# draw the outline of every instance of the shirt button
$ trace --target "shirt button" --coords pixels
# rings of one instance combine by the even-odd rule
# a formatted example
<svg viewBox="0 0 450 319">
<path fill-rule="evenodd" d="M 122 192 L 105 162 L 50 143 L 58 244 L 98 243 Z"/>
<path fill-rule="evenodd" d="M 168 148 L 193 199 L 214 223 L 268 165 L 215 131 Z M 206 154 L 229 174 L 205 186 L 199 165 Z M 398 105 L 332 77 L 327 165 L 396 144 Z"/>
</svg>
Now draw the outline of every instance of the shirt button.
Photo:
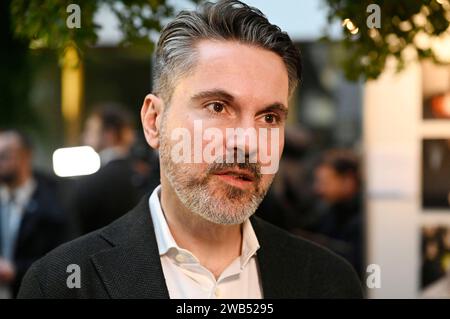
<svg viewBox="0 0 450 319">
<path fill-rule="evenodd" d="M 221 292 L 219 288 L 216 288 L 215 292 L 215 296 L 217 297 L 220 297 Z"/>
<path fill-rule="evenodd" d="M 185 256 L 184 256 L 181 254 L 177 254 L 175 258 L 177 262 L 180 262 L 181 263 L 185 261 Z"/>
</svg>

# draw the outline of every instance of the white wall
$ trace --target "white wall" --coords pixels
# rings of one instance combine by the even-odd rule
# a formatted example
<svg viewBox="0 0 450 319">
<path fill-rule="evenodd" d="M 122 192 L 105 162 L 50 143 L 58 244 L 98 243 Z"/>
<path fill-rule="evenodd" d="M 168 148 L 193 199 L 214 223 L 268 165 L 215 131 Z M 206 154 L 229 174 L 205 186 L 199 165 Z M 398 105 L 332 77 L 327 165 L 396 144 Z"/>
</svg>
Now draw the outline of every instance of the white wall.
<svg viewBox="0 0 450 319">
<path fill-rule="evenodd" d="M 420 230 L 423 225 L 443 223 L 450 225 L 450 213 L 423 212 L 420 204 L 421 184 L 421 142 L 423 137 L 450 137 L 450 122 L 422 122 L 422 78 L 420 65 L 415 63 L 399 74 L 394 74 L 392 65 L 377 81 L 368 82 L 365 89 L 364 104 L 364 130 L 365 170 L 367 190 L 367 200 L 366 205 L 367 223 L 368 262 L 381 265 L 382 284 L 380 289 L 372 289 L 368 295 L 373 298 L 419 298 L 420 272 L 421 259 L 420 252 Z"/>
</svg>

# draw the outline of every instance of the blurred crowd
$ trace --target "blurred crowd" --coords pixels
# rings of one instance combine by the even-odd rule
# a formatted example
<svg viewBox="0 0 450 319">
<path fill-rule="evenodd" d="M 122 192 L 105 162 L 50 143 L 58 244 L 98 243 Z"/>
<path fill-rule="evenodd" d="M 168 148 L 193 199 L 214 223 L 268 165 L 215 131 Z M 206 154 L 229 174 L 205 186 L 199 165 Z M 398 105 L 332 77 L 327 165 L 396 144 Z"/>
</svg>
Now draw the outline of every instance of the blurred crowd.
<svg viewBox="0 0 450 319">
<path fill-rule="evenodd" d="M 0 129 L 0 298 L 8 298 L 16 296 L 22 278 L 32 263 L 60 244 L 104 226 L 126 213 L 146 194 L 152 191 L 159 183 L 159 160 L 157 152 L 153 151 L 136 132 L 133 117 L 124 107 L 110 103 L 93 107 L 93 111 L 85 122 L 80 143 L 93 147 L 101 158 L 101 167 L 96 173 L 76 178 L 62 178 L 33 169 L 33 157 L 34 147 L 30 137 L 21 131 L 13 128 Z M 296 127 L 289 127 L 286 131 L 285 147 L 279 171 L 269 192 L 257 212 L 259 216 L 280 227 L 325 246 L 348 260 L 362 276 L 363 270 L 363 228 L 362 185 L 359 160 L 355 153 L 347 149 L 334 149 L 312 154 L 310 150 L 311 142 L 309 136 Z"/>
</svg>

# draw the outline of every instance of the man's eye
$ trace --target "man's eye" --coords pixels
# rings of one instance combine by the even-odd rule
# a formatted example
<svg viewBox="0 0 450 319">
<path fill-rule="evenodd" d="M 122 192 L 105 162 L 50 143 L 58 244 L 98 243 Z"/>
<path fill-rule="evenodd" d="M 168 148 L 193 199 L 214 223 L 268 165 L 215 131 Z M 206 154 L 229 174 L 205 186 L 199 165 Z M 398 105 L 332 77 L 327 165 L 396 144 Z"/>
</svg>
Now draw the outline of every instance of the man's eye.
<svg viewBox="0 0 450 319">
<path fill-rule="evenodd" d="M 276 115 L 272 114 L 266 114 L 264 117 L 264 121 L 269 124 L 275 124 L 278 120 Z"/>
<path fill-rule="evenodd" d="M 215 113 L 222 113 L 224 110 L 225 106 L 221 103 L 217 102 L 214 102 L 207 105 L 208 110 Z"/>
</svg>

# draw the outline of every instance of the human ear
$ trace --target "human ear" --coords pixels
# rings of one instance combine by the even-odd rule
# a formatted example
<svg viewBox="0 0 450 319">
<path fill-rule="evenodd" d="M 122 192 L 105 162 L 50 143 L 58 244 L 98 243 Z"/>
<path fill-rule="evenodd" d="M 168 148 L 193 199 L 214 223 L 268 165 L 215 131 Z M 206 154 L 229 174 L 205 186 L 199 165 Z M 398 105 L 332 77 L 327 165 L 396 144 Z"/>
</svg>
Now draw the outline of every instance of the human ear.
<svg viewBox="0 0 450 319">
<path fill-rule="evenodd" d="M 159 138 L 160 130 L 160 123 L 162 115 L 163 109 L 163 103 L 162 99 L 153 94 L 148 94 L 145 98 L 141 110 L 141 119 L 144 132 L 145 138 L 148 144 L 154 149 L 158 149 L 160 144 Z"/>
</svg>

